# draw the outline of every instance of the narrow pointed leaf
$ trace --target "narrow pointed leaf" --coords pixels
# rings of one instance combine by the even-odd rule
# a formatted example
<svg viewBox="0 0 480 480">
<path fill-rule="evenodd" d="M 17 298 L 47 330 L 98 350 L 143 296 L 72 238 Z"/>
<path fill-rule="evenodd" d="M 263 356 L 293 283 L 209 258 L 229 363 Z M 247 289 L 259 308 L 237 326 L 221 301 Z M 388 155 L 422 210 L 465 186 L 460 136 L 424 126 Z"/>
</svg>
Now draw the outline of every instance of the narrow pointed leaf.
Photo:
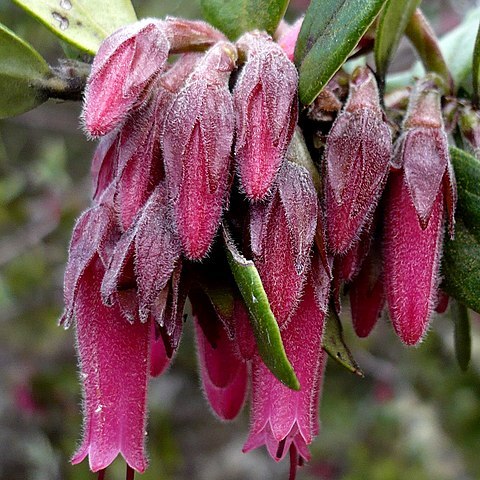
<svg viewBox="0 0 480 480">
<path fill-rule="evenodd" d="M 109 35 L 122 26 L 136 21 L 136 15 L 130 0 L 105 0 L 100 3 L 87 0 L 13 0 L 17 4 L 41 22 L 55 34 L 63 40 L 88 53 L 95 54 L 101 42 Z"/>
<path fill-rule="evenodd" d="M 468 310 L 465 306 L 456 301 L 451 303 L 451 312 L 454 323 L 454 335 L 455 355 L 461 370 L 466 371 L 469 365 L 471 356 L 471 343 L 470 320 Z"/>
<path fill-rule="evenodd" d="M 285 352 L 277 322 L 272 312 L 259 275 L 253 262 L 246 259 L 239 253 L 232 240 L 225 226 L 223 232 L 228 263 L 250 314 L 250 318 L 260 356 L 265 364 L 275 376 L 279 380 L 291 389 L 296 390 L 300 388 L 299 382 Z"/>
<path fill-rule="evenodd" d="M 0 119 L 20 114 L 34 108 L 47 100 L 47 96 L 41 89 L 39 85 L 41 81 L 51 75 L 50 69 L 47 63 L 35 49 L 0 23 Z"/>
<path fill-rule="evenodd" d="M 422 0 L 388 0 L 383 9 L 380 15 L 375 40 L 375 61 L 377 69 L 377 74 L 382 80 L 385 76 L 390 62 L 396 50 L 410 18 Z"/>
<path fill-rule="evenodd" d="M 257 29 L 266 31 L 270 34 L 274 33 L 278 24 L 282 18 L 285 12 L 289 2 L 288 0 L 201 0 L 201 5 L 204 16 L 206 20 L 226 34 L 230 39 L 235 39 L 245 32 Z"/>
<path fill-rule="evenodd" d="M 327 319 L 322 343 L 322 347 L 328 354 L 332 358 L 348 370 L 362 377 L 365 376 L 357 364 L 344 340 L 343 333 L 343 328 L 335 309 L 331 309 L 330 314 Z"/>
<path fill-rule="evenodd" d="M 318 0 L 313 0 L 308 9 L 299 36 L 295 52 L 295 62 L 299 70 L 299 94 L 301 102 L 306 105 L 311 103 L 346 60 L 377 15 L 387 0 Z"/>
</svg>

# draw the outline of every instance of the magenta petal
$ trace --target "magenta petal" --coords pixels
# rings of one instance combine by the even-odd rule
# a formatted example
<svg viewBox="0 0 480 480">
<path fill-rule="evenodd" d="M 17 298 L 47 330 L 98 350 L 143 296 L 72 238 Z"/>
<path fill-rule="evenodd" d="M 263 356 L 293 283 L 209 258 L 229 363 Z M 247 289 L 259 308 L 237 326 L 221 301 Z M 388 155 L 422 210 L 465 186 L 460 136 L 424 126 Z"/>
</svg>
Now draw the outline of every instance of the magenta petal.
<svg viewBox="0 0 480 480">
<path fill-rule="evenodd" d="M 285 52 L 290 61 L 294 62 L 294 53 L 296 44 L 301 27 L 303 23 L 303 17 L 299 17 L 292 25 L 287 25 L 285 29 L 281 33 L 277 41 L 280 46 Z"/>
<path fill-rule="evenodd" d="M 374 327 L 381 313 L 385 303 L 385 297 L 382 273 L 382 269 L 378 252 L 375 250 L 366 258 L 360 271 L 350 286 L 349 292 L 352 320 L 355 332 L 360 337 L 367 337 Z"/>
<path fill-rule="evenodd" d="M 164 342 L 162 337 L 159 335 L 157 339 L 155 324 L 152 320 L 151 325 L 151 332 L 152 338 L 151 342 L 150 365 L 150 376 L 155 377 L 160 376 L 168 367 L 170 363 L 171 359 L 167 354 Z"/>
<path fill-rule="evenodd" d="M 442 246 L 444 210 L 442 189 L 438 193 L 432 209 L 429 223 L 425 230 L 421 228 L 416 211 L 402 173 L 391 174 L 385 208 L 386 215 L 384 237 L 384 269 L 385 287 L 391 320 L 396 331 L 405 344 L 414 345 L 420 341 L 426 332 L 436 300 L 439 280 L 439 262 Z"/>
<path fill-rule="evenodd" d="M 75 309 L 78 352 L 80 359 L 84 392 L 84 430 L 82 443 L 72 459 L 72 464 L 80 463 L 88 454 L 91 471 L 98 471 L 106 468 L 120 452 L 128 465 L 139 472 L 146 470 L 147 462 L 144 451 L 145 443 L 146 401 L 150 337 L 150 325 L 138 323 L 130 324 L 124 320 L 117 306 L 109 308 L 103 305 L 100 295 L 100 286 L 104 270 L 97 256 L 89 265 L 79 285 Z"/>
<path fill-rule="evenodd" d="M 229 339 L 223 327 L 218 319 L 211 319 L 217 324 L 216 344 L 212 346 L 205 336 L 198 322 L 196 324 L 197 351 L 199 359 L 202 382 L 205 393 L 214 412 L 222 419 L 230 420 L 236 417 L 244 404 L 247 390 L 247 371 L 246 364 L 236 356 L 236 346 L 234 341 Z M 204 323 L 210 319 L 203 319 Z"/>
<path fill-rule="evenodd" d="M 234 306 L 234 317 L 233 317 L 235 329 L 235 340 L 240 356 L 246 361 L 251 360 L 256 350 L 256 342 L 250 321 L 248 312 L 242 300 L 236 298 Z"/>
<path fill-rule="evenodd" d="M 312 286 L 307 286 L 301 303 L 294 317 L 282 332 L 282 337 L 288 357 L 292 364 L 301 385 L 301 391 L 293 391 L 279 382 L 256 355 L 253 361 L 253 377 L 252 422 L 249 437 L 244 447 L 245 452 L 265 443 L 271 455 L 278 460 L 286 454 L 292 441 L 303 453 L 302 445 L 309 445 L 318 429 L 317 416 L 317 407 L 318 393 L 321 383 L 326 357 L 321 345 L 325 313 L 319 309 Z"/>
<path fill-rule="evenodd" d="M 76 223 L 74 229 L 69 249 L 69 257 L 65 272 L 64 283 L 64 291 L 65 313 L 61 322 L 68 326 L 72 318 L 79 283 L 83 276 L 88 265 L 96 254 L 99 254 L 105 266 L 109 261 L 110 253 L 119 235 L 113 210 L 108 206 L 104 204 L 100 204 L 91 208 L 83 213 Z"/>
</svg>

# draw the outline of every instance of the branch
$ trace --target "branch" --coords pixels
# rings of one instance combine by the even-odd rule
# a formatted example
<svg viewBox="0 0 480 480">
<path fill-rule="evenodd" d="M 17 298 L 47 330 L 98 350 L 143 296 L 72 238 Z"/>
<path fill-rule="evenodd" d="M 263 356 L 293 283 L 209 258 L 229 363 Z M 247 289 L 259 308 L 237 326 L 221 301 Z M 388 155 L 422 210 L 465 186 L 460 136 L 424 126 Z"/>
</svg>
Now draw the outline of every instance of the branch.
<svg viewBox="0 0 480 480">
<path fill-rule="evenodd" d="M 72 60 L 60 60 L 58 67 L 52 67 L 52 76 L 36 82 L 34 86 L 45 94 L 49 98 L 65 100 L 80 101 L 83 99 L 83 93 L 90 70 L 91 66 L 83 62 Z"/>
</svg>

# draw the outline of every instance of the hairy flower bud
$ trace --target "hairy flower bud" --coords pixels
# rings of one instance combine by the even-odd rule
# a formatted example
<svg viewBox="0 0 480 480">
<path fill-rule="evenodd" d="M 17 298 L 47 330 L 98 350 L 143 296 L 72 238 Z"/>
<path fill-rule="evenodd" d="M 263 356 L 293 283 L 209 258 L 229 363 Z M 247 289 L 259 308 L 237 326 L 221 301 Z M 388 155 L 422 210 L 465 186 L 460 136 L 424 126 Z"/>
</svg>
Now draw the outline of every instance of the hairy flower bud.
<svg viewBox="0 0 480 480">
<path fill-rule="evenodd" d="M 442 118 L 439 93 L 427 79 L 419 82 L 411 100 L 404 123 L 404 132 L 398 140 L 395 151 L 395 166 L 403 170 L 392 175 L 385 203 L 384 252 L 384 265 L 385 285 L 391 320 L 396 331 L 404 343 L 411 345 L 418 343 L 426 332 L 436 302 L 445 214 L 445 209 L 449 215 L 451 236 L 453 232 L 456 197 L 455 181 L 449 158 L 447 141 Z"/>
<path fill-rule="evenodd" d="M 288 321 L 299 299 L 310 262 L 310 253 L 314 238 L 318 216 L 317 195 L 310 175 L 305 168 L 286 160 L 281 170 L 275 192 L 269 200 L 263 203 L 259 202 L 252 205 L 250 227 L 251 245 L 255 264 L 259 272 L 273 312 L 281 328 Z"/>
<path fill-rule="evenodd" d="M 91 73 L 87 82 L 83 115 L 85 126 L 88 133 L 93 136 L 105 135 L 124 121 L 127 115 L 132 108 L 142 102 L 145 90 L 153 78 L 159 74 L 165 67 L 170 47 L 170 43 L 165 33 L 165 22 L 154 19 L 145 19 L 121 28 L 107 38 L 100 47 L 93 63 Z"/>
<path fill-rule="evenodd" d="M 139 313 L 140 320 L 144 322 L 148 320 L 153 303 L 167 284 L 173 272 L 180 255 L 180 246 L 178 238 L 172 229 L 171 214 L 169 210 L 168 201 L 164 185 L 159 185 L 154 191 L 136 218 L 132 225 L 122 236 L 116 246 L 102 284 L 102 294 L 106 303 L 111 304 L 115 301 L 116 296 L 122 285 L 122 279 L 129 263 L 133 262 L 134 268 L 134 278 L 136 282 Z"/>
<path fill-rule="evenodd" d="M 247 59 L 236 83 L 234 94 L 237 133 L 235 147 L 236 164 L 242 187 L 249 198 L 255 200 L 265 197 L 274 182 L 292 137 L 297 120 L 298 112 L 297 90 L 298 76 L 295 67 L 280 47 L 266 34 L 256 32 L 243 35 L 237 42 L 238 47 L 245 53 Z"/>
<path fill-rule="evenodd" d="M 393 165 L 397 168 L 403 168 L 406 184 L 414 205 L 421 227 L 425 229 L 428 225 L 431 213 L 440 190 L 444 191 L 447 209 L 449 216 L 450 232 L 453 236 L 454 220 L 454 213 L 456 201 L 456 190 L 454 174 L 451 166 L 448 149 L 448 140 L 445 132 L 440 103 L 440 95 L 437 89 L 433 88 L 427 79 L 418 84 L 410 102 L 403 126 L 403 132 L 396 144 L 393 161 Z"/>
<path fill-rule="evenodd" d="M 380 106 L 378 90 L 374 75 L 368 68 L 358 68 L 351 77 L 350 94 L 343 112 L 338 116 L 328 136 L 325 154 L 327 179 L 326 186 L 326 201 L 327 233 L 330 249 L 336 254 L 345 253 L 359 236 L 361 231 L 370 223 L 386 181 L 392 149 L 391 134 Z"/>
<path fill-rule="evenodd" d="M 166 173 L 170 197 L 174 205 L 175 220 L 186 256 L 192 259 L 199 259 L 205 256 L 217 231 L 229 185 L 230 155 L 234 129 L 233 102 L 228 86 L 230 73 L 235 68 L 236 48 L 228 42 L 219 42 L 209 50 L 196 67 L 176 97 L 166 116 L 162 138 Z"/>
</svg>

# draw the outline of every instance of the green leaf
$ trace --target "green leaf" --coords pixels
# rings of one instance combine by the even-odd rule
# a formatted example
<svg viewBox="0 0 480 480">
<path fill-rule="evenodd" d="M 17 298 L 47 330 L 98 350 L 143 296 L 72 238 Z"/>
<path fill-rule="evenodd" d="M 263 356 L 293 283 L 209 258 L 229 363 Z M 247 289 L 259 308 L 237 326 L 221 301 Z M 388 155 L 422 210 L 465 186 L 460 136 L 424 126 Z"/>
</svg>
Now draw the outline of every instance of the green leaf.
<svg viewBox="0 0 480 480">
<path fill-rule="evenodd" d="M 377 15 L 387 0 L 312 0 L 306 13 L 296 46 L 295 55 L 295 61 L 299 69 L 299 96 L 302 103 L 306 105 L 312 103 L 317 96 L 346 60 Z"/>
<path fill-rule="evenodd" d="M 322 343 L 323 349 L 327 352 L 329 356 L 335 360 L 341 365 L 350 371 L 362 377 L 365 376 L 357 364 L 344 340 L 343 333 L 343 328 L 340 320 L 334 308 L 333 307 L 327 319 Z"/>
<path fill-rule="evenodd" d="M 375 38 L 375 59 L 377 70 L 377 75 L 384 80 L 390 62 L 397 48 L 408 22 L 421 0 L 388 0 L 383 9 L 380 15 Z"/>
<path fill-rule="evenodd" d="M 472 78 L 473 94 L 475 101 L 477 105 L 480 98 L 480 24 L 477 33 L 474 49 L 472 61 Z"/>
<path fill-rule="evenodd" d="M 272 35 L 285 13 L 289 0 L 201 0 L 201 6 L 205 19 L 226 34 L 230 39 L 235 39 L 245 32 L 257 29 L 266 31 Z"/>
<path fill-rule="evenodd" d="M 458 300 L 467 307 L 480 312 L 480 267 L 480 161 L 466 152 L 454 147 L 450 147 L 450 154 L 455 173 L 457 184 L 458 199 L 456 217 L 455 238 L 446 240 L 442 265 L 442 272 L 444 276 L 443 287 L 447 293 Z"/>
<path fill-rule="evenodd" d="M 5 118 L 23 113 L 43 103 L 48 97 L 37 84 L 52 74 L 47 63 L 35 49 L 0 23 L 0 118 Z"/>
<path fill-rule="evenodd" d="M 272 312 L 258 272 L 253 262 L 246 259 L 241 255 L 234 244 L 226 227 L 224 225 L 223 233 L 228 263 L 248 310 L 259 353 L 265 364 L 275 376 L 280 381 L 293 390 L 300 390 L 299 382 L 285 352 L 277 322 Z"/>
<path fill-rule="evenodd" d="M 101 42 L 109 35 L 122 26 L 137 21 L 136 15 L 130 0 L 103 0 L 99 3 L 91 0 L 12 0 L 48 27 L 54 34 L 83 51 L 92 54 L 96 53 Z"/>
<path fill-rule="evenodd" d="M 468 310 L 464 305 L 456 301 L 451 301 L 451 313 L 454 324 L 454 337 L 455 353 L 458 364 L 463 371 L 466 371 L 470 362 L 471 354 L 471 341 L 470 322 Z"/>
<path fill-rule="evenodd" d="M 450 147 L 450 155 L 457 183 L 458 200 L 456 216 L 462 218 L 465 225 L 480 243 L 480 161 L 476 158 L 468 153 L 455 147 Z"/>
<path fill-rule="evenodd" d="M 480 312 L 480 245 L 477 239 L 468 229 L 461 218 L 457 218 L 455 232 L 455 236 L 453 240 L 447 239 L 445 244 L 444 253 L 442 261 L 442 273 L 444 277 L 442 287 L 448 294 L 476 312 Z"/>
</svg>

